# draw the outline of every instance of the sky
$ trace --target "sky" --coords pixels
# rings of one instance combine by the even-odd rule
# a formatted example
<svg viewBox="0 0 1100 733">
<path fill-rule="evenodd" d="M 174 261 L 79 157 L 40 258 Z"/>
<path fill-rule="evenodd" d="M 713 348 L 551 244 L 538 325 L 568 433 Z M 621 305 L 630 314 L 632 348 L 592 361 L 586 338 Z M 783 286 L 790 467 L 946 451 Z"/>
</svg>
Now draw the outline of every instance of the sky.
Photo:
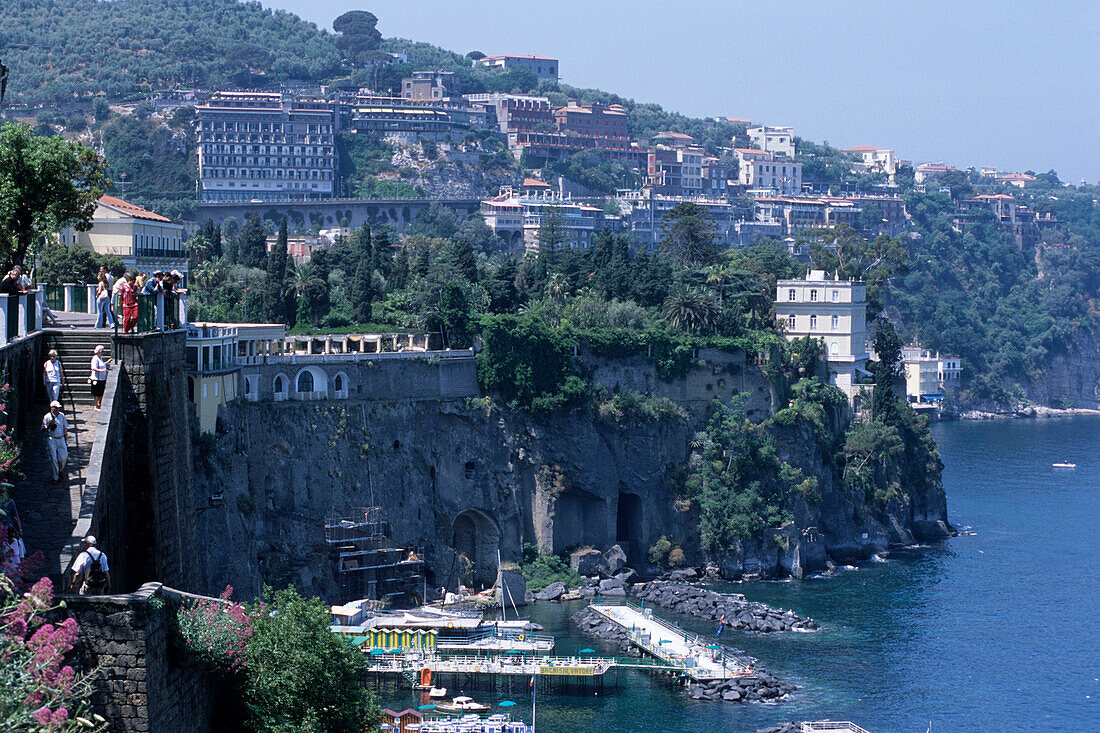
<svg viewBox="0 0 1100 733">
<path fill-rule="evenodd" d="M 740 1 L 574 0 L 452 2 L 447 0 L 263 0 L 267 7 L 286 9 L 331 30 L 331 20 L 348 9 L 373 11 L 383 36 L 411 38 L 460 52 L 535 54 L 559 58 L 562 82 L 579 87 L 594 87 L 693 116 L 726 115 L 793 127 L 798 136 L 844 148 L 865 144 L 888 148 L 914 163 L 942 161 L 960 167 L 991 165 L 1003 171 L 1056 170 L 1063 181 L 1100 180 L 1100 137 L 1095 130 L 1100 110 L 1100 1 L 937 0 L 897 1 L 773 0 Z"/>
</svg>

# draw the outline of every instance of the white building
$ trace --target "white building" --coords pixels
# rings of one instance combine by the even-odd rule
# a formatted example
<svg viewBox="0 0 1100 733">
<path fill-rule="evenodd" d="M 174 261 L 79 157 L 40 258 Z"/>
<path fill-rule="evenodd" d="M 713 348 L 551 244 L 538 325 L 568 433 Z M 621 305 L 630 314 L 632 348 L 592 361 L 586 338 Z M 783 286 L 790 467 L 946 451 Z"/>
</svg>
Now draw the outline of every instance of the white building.
<svg viewBox="0 0 1100 733">
<path fill-rule="evenodd" d="M 860 163 L 854 164 L 851 171 L 859 173 L 868 173 L 879 172 L 887 174 L 892 182 L 896 174 L 898 163 L 894 151 L 876 148 L 872 146 L 858 146 L 844 150 L 844 152 L 854 154 L 860 157 Z"/>
<path fill-rule="evenodd" d="M 775 127 L 763 125 L 750 128 L 746 130 L 752 145 L 757 148 L 775 154 L 785 155 L 793 160 L 795 154 L 795 148 L 793 128 L 789 127 Z"/>
<path fill-rule="evenodd" d="M 789 341 L 808 336 L 823 342 L 826 356 L 830 383 L 841 389 L 848 397 L 855 410 L 860 411 L 858 395 L 862 387 L 860 377 L 869 375 L 865 367 L 868 359 L 866 348 L 866 290 L 864 282 L 834 279 L 823 270 L 812 270 L 806 279 L 782 280 L 777 282 L 776 303 L 777 320 Z"/>
<path fill-rule="evenodd" d="M 59 233 L 60 244 L 67 246 L 79 246 L 102 255 L 118 255 L 128 270 L 146 272 L 179 270 L 186 275 L 188 268 L 188 255 L 184 245 L 184 227 L 162 216 L 115 197 L 105 195 L 98 199 L 90 230 L 78 232 L 68 226 Z"/>
<path fill-rule="evenodd" d="M 801 193 L 802 185 L 802 164 L 783 160 L 752 158 L 746 157 L 745 162 L 739 166 L 739 182 L 753 191 L 762 192 L 766 195 L 788 195 Z"/>
<path fill-rule="evenodd" d="M 507 248 L 538 254 L 544 234 L 551 234 L 560 238 L 559 248 L 586 249 L 605 226 L 612 225 L 616 229 L 619 223 L 618 219 L 609 219 L 602 208 L 572 201 L 551 191 L 541 194 L 524 195 L 513 193 L 509 187 L 503 187 L 500 196 L 481 201 L 481 213 L 486 223 Z"/>
<path fill-rule="evenodd" d="M 915 404 L 939 403 L 947 391 L 957 388 L 961 377 L 961 359 L 956 356 L 942 356 L 938 353 L 922 349 L 919 345 L 903 347 L 902 353 L 906 382 L 906 397 L 908 402 Z"/>
</svg>

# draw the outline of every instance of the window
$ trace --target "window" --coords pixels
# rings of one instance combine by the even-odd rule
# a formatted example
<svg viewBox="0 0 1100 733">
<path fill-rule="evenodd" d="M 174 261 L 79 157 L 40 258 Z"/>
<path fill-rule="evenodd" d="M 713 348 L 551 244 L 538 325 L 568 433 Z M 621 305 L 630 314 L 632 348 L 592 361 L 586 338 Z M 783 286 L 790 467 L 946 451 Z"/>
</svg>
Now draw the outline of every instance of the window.
<svg viewBox="0 0 1100 733">
<path fill-rule="evenodd" d="M 816 330 L 817 326 L 817 315 L 810 315 L 810 330 Z"/>
<path fill-rule="evenodd" d="M 280 375 L 275 378 L 274 385 L 274 392 L 279 393 L 285 392 L 283 377 Z"/>
<path fill-rule="evenodd" d="M 839 302 L 839 290 L 833 290 L 832 293 L 832 301 L 835 302 Z"/>
<path fill-rule="evenodd" d="M 839 326 L 839 319 L 838 315 L 832 315 L 831 320 L 831 326 L 832 330 L 837 330 Z"/>
<path fill-rule="evenodd" d="M 300 393 L 309 393 L 314 391 L 314 379 L 312 373 L 308 371 L 304 371 L 297 377 L 297 391 Z"/>
<path fill-rule="evenodd" d="M 796 290 L 792 288 L 790 289 L 789 290 L 789 301 L 795 301 L 796 299 Z"/>
<path fill-rule="evenodd" d="M 818 292 L 815 288 L 810 291 L 810 302 L 816 302 L 818 298 Z"/>
<path fill-rule="evenodd" d="M 796 326 L 796 316 L 791 314 L 788 318 L 788 324 L 789 328 L 794 329 Z"/>
<path fill-rule="evenodd" d="M 344 388 L 344 382 L 342 374 L 337 374 L 334 380 L 334 389 L 337 391 L 342 391 Z"/>
<path fill-rule="evenodd" d="M 830 354 L 834 356 L 838 354 L 838 347 L 837 343 L 833 342 L 831 343 L 830 344 Z"/>
</svg>

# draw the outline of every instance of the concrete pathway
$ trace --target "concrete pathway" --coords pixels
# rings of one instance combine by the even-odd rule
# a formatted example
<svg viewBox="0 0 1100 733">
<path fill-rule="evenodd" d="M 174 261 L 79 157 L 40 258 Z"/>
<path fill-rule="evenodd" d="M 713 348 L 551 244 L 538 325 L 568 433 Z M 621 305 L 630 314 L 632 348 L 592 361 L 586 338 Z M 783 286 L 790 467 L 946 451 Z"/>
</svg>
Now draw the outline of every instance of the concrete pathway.
<svg viewBox="0 0 1100 733">
<path fill-rule="evenodd" d="M 644 612 L 630 605 L 594 603 L 590 606 L 596 611 L 630 632 L 632 642 L 641 649 L 684 669 L 687 674 L 697 680 L 727 679 L 745 673 L 745 668 L 735 660 L 719 656 L 713 660 L 711 655 L 715 650 L 707 650 L 705 645 L 715 643 L 709 638 L 687 633 L 669 622 L 659 619 L 648 609 Z"/>
</svg>

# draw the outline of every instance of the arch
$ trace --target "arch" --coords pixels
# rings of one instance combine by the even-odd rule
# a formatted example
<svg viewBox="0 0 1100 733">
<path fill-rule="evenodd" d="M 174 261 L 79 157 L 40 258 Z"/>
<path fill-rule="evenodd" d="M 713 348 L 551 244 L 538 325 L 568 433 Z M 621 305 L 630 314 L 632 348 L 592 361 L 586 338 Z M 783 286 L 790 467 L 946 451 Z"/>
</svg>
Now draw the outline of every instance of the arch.
<svg viewBox="0 0 1100 733">
<path fill-rule="evenodd" d="M 283 373 L 278 373 L 273 379 L 272 385 L 274 397 L 276 401 L 286 400 L 290 384 L 289 378 Z"/>
<path fill-rule="evenodd" d="M 315 399 L 328 394 L 328 378 L 326 373 L 318 367 L 311 367 L 302 368 L 295 376 L 294 389 L 299 399 Z"/>
<path fill-rule="evenodd" d="M 640 496 L 620 490 L 618 497 L 616 520 L 616 541 L 628 556 L 635 556 L 644 549 L 642 541 L 642 528 L 643 506 Z"/>
<path fill-rule="evenodd" d="M 587 491 L 573 488 L 561 493 L 554 502 L 553 549 L 555 553 L 571 548 L 583 545 L 602 547 L 608 545 L 607 504 L 606 500 Z"/>
<path fill-rule="evenodd" d="M 350 391 L 350 381 L 346 372 L 340 371 L 333 378 L 332 388 L 334 397 L 338 399 L 346 399 Z"/>
<path fill-rule="evenodd" d="M 488 584 L 495 580 L 497 568 L 497 553 L 502 533 L 492 516 L 483 510 L 471 508 L 460 512 L 452 521 L 452 546 L 457 553 L 465 556 L 471 562 L 474 583 Z"/>
</svg>

